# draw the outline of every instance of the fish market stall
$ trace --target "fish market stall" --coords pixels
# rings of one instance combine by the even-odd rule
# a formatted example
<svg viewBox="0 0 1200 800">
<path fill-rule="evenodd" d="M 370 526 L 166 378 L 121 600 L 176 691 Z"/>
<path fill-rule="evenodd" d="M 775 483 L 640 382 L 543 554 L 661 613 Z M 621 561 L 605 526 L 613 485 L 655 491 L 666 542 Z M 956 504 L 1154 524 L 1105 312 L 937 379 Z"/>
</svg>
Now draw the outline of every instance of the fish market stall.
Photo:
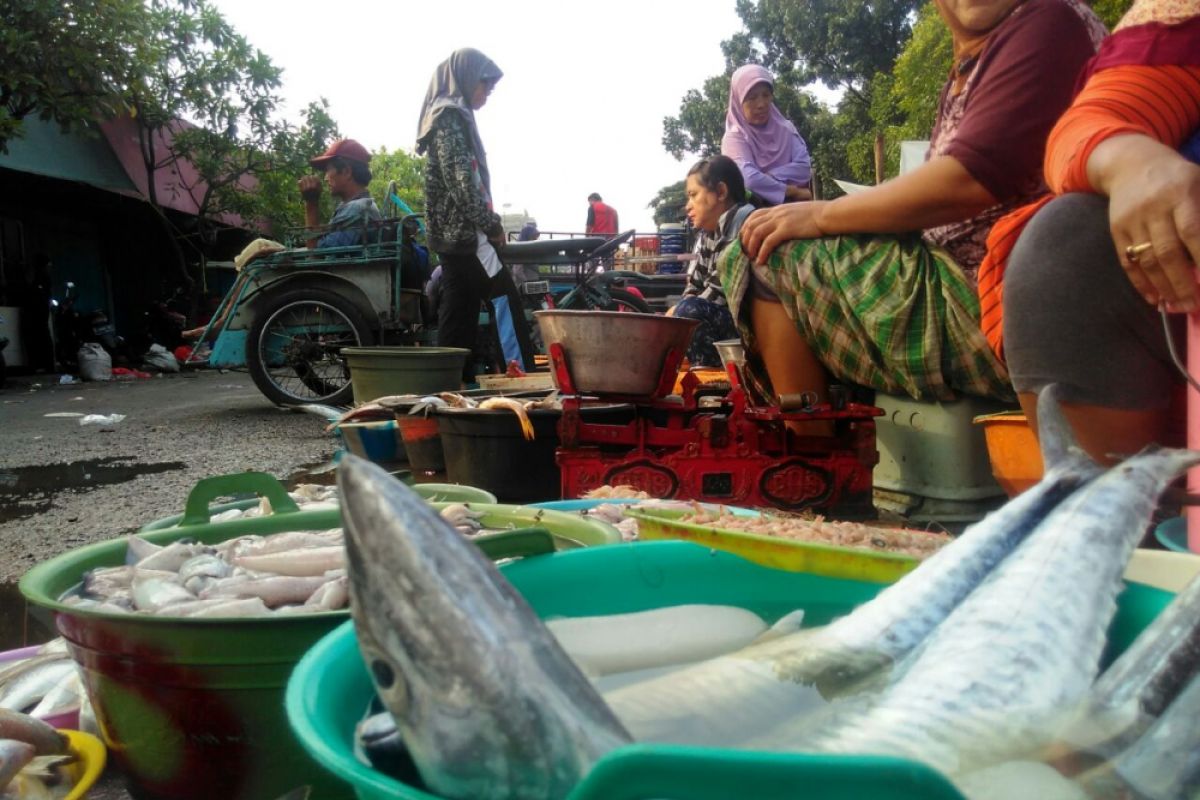
<svg viewBox="0 0 1200 800">
<path fill-rule="evenodd" d="M 1198 582 L 1178 595 L 1121 579 L 1163 488 L 1198 458 L 1182 451 L 1148 452 L 1106 471 L 1056 443 L 1054 407 L 1041 412 L 1049 468 L 1042 482 L 945 545 L 893 585 L 779 570 L 684 542 L 643 542 L 529 559 L 495 570 L 369 464 L 350 460 L 340 468 L 355 620 L 327 637 L 307 655 L 288 689 L 289 719 L 313 757 L 354 784 L 359 797 L 792 797 L 799 786 L 819 797 L 941 798 L 1060 797 L 1190 797 L 1200 783 L 1190 755 L 1200 743 L 1195 717 Z M 763 625 L 747 644 L 716 655 L 684 655 L 664 671 L 661 651 L 645 662 L 632 615 L 681 603 L 736 607 L 759 616 Z M 606 660 L 580 654 L 578 640 L 557 638 L 559 621 L 624 614 Z M 503 664 L 503 679 L 481 665 Z"/>
<path fill-rule="evenodd" d="M 347 582 L 337 487 L 307 486 L 290 493 L 270 475 L 246 473 L 202 480 L 189 495 L 184 514 L 155 521 L 139 534 L 70 551 L 35 567 L 22 579 L 21 590 L 30 601 L 53 611 L 72 661 L 59 661 L 67 672 L 82 679 L 95 723 L 119 768 L 140 797 L 185 798 L 273 798 L 303 783 L 321 797 L 351 796 L 350 789 L 310 760 L 287 730 L 282 692 L 293 666 L 315 641 L 346 619 Z M 496 559 L 619 541 L 617 530 L 602 522 L 551 510 L 484 503 L 428 499 L 449 495 L 495 499 L 457 487 L 423 485 L 419 490 L 436 514 Z M 218 498 L 248 492 L 260 495 L 254 499 L 215 504 Z M 230 767 L 213 771 L 214 762 Z"/>
</svg>

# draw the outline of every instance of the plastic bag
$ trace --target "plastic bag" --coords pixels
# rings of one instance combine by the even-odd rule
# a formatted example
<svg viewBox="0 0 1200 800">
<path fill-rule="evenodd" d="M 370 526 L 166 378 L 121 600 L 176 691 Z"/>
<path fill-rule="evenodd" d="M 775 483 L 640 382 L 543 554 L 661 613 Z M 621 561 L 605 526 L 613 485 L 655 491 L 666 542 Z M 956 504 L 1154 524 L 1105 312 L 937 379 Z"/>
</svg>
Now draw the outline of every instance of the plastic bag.
<svg viewBox="0 0 1200 800">
<path fill-rule="evenodd" d="M 159 344 L 153 344 L 142 359 L 144 368 L 148 370 L 155 370 L 165 372 L 180 372 L 180 365 L 175 355 Z"/>
<path fill-rule="evenodd" d="M 114 428 L 116 424 L 126 418 L 126 415 L 120 414 L 101 415 L 97 414 L 90 414 L 80 418 L 79 423 L 81 426 L 92 425 L 97 425 L 102 430 Z"/>
<path fill-rule="evenodd" d="M 112 377 L 112 363 L 110 355 L 99 343 L 92 342 L 81 345 L 77 353 L 80 376 L 87 381 L 109 381 Z"/>
</svg>

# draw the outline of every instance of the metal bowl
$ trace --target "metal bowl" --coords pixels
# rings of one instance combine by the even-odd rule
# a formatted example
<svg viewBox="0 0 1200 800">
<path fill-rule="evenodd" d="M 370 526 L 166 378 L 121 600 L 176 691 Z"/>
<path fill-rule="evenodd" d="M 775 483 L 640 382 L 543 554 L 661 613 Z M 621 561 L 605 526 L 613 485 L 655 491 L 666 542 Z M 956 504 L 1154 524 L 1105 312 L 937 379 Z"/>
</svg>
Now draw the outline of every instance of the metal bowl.
<svg viewBox="0 0 1200 800">
<path fill-rule="evenodd" d="M 741 339 L 718 340 L 713 343 L 721 359 L 722 365 L 727 367 L 731 362 L 740 368 L 745 365 L 745 356 L 743 344 Z"/>
<path fill-rule="evenodd" d="M 566 353 L 568 369 L 577 392 L 597 395 L 612 394 L 636 397 L 653 397 L 659 394 L 660 382 L 668 354 L 674 349 L 681 358 L 699 321 L 652 314 L 598 311 L 549 310 L 534 313 L 547 347 L 558 342 Z"/>
</svg>

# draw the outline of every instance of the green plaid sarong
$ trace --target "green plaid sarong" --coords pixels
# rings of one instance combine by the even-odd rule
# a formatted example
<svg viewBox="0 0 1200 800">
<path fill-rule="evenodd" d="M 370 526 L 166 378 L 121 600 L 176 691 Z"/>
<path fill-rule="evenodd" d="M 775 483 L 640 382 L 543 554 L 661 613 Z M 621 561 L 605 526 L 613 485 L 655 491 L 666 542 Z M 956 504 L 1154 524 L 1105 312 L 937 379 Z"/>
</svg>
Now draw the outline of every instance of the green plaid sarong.
<svg viewBox="0 0 1200 800">
<path fill-rule="evenodd" d="M 775 250 L 764 267 L 756 267 L 742 254 L 740 241 L 729 245 L 717 264 L 730 309 L 748 349 L 748 358 L 765 393 L 772 394 L 760 361 L 753 357 L 754 341 L 749 322 L 750 286 L 753 270 L 775 293 L 800 332 L 835 378 L 894 394 L 906 393 L 917 399 L 953 400 L 959 392 L 1008 400 L 1015 398 L 1004 366 L 996 360 L 980 329 L 978 296 L 949 254 L 916 236 L 846 235 L 788 242 Z"/>
</svg>

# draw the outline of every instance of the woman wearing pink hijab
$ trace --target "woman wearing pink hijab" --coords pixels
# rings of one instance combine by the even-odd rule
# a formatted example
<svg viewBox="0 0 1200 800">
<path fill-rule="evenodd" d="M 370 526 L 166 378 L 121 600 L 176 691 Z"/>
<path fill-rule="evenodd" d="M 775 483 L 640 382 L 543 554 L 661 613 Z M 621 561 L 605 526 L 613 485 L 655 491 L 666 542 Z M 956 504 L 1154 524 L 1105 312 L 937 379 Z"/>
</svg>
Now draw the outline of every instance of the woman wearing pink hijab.
<svg viewBox="0 0 1200 800">
<path fill-rule="evenodd" d="M 762 66 L 750 64 L 738 68 L 733 74 L 721 152 L 735 161 L 742 172 L 747 190 L 770 205 L 810 199 L 811 166 L 807 146 L 792 123 L 783 116 L 773 102 L 773 76 Z"/>
</svg>

